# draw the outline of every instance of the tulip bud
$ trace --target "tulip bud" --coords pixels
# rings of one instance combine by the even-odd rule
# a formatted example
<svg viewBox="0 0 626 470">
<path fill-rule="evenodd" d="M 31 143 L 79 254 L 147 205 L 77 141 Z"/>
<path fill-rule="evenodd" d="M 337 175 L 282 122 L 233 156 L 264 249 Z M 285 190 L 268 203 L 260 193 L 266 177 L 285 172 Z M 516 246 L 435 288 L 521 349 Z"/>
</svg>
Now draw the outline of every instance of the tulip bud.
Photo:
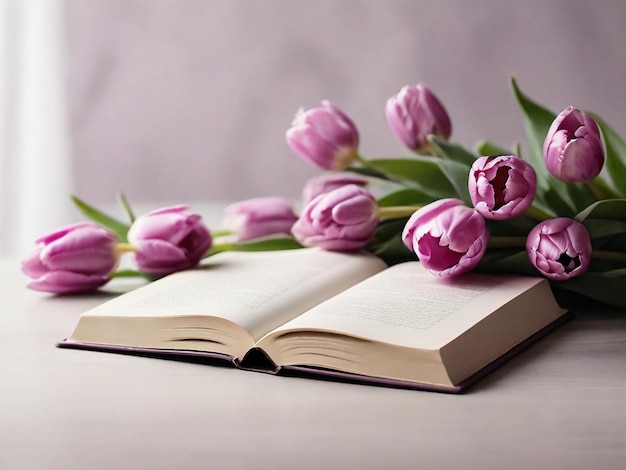
<svg viewBox="0 0 626 470">
<path fill-rule="evenodd" d="M 437 97 L 424 84 L 420 83 L 414 86 L 404 86 L 398 94 L 392 97 L 387 101 L 386 110 L 387 121 L 393 133 L 409 148 L 417 152 L 430 153 L 430 144 L 426 138 L 431 134 L 447 140 L 451 134 L 451 123 L 448 113 Z"/>
<path fill-rule="evenodd" d="M 128 240 L 135 250 L 135 261 L 141 272 L 152 275 L 163 275 L 193 267 L 197 264 L 211 246 L 212 240 L 210 233 L 201 220 L 201 216 L 188 211 L 186 206 L 180 205 L 159 209 L 137 218 L 131 226 L 128 233 Z"/>
<path fill-rule="evenodd" d="M 499 156 L 495 157 L 481 157 L 475 160 L 469 173 L 468 188 L 472 202 L 476 210 L 483 216 L 490 219 L 499 220 L 509 219 L 522 214 L 532 204 L 536 190 L 536 174 L 533 168 L 528 162 L 517 156 Z"/>
<path fill-rule="evenodd" d="M 97 224 L 89 222 L 85 222 L 66 226 L 42 237 L 37 240 L 38 247 L 22 261 L 21 267 L 23 272 L 34 280 L 29 283 L 28 287 L 34 290 L 60 294 L 82 292 L 94 290 L 108 282 L 118 263 L 118 256 L 116 250 L 116 236 L 105 228 Z"/>
<path fill-rule="evenodd" d="M 225 208 L 221 224 L 222 228 L 236 233 L 237 241 L 244 241 L 266 236 L 281 234 L 290 234 L 292 225 L 297 219 L 288 200 L 280 197 L 263 197 L 245 200 L 234 203 Z"/>
<path fill-rule="evenodd" d="M 591 260 L 592 248 L 589 234 L 584 225 L 572 219 L 562 217 L 545 220 L 534 227 L 527 236 L 526 251 L 531 262 L 545 277 L 555 280 L 565 280 L 582 274 L 587 271 Z"/>
<path fill-rule="evenodd" d="M 351 250 L 364 247 L 371 240 L 378 225 L 377 205 L 373 196 L 370 192 L 359 186 L 351 184 L 333 190 L 327 193 L 320 194 L 307 204 L 299 218 L 292 228 L 292 234 L 297 241 L 306 246 L 315 246 L 330 250 Z"/>
<path fill-rule="evenodd" d="M 543 148 L 544 160 L 550 173 L 560 180 L 570 183 L 590 181 L 601 172 L 605 159 L 605 150 L 603 145 L 599 128 L 596 122 L 588 115 L 579 109 L 570 105 L 558 115 L 548 131 Z"/>
<path fill-rule="evenodd" d="M 354 184 L 362 187 L 368 185 L 368 180 L 365 178 L 357 174 L 348 172 L 343 172 L 339 173 L 328 173 L 317 177 L 311 178 L 306 182 L 302 192 L 302 198 L 304 205 L 305 205 L 320 194 L 326 193 L 343 186 L 350 184 Z"/>
<path fill-rule="evenodd" d="M 483 217 L 473 209 L 463 205 L 462 201 L 455 199 L 449 198 L 436 201 L 421 208 L 410 217 L 402 233 L 402 239 L 405 245 L 416 254 L 424 267 L 434 274 L 445 277 L 457 276 L 474 268 L 480 261 L 485 252 L 489 235 Z"/>
<path fill-rule="evenodd" d="M 348 167 L 357 156 L 357 150 L 359 143 L 359 134 L 352 120 L 335 106 L 327 101 L 322 101 L 322 106 L 306 111 L 300 110 L 294 119 L 291 126 L 286 133 L 287 143 L 294 152 L 313 165 L 323 170 L 331 170 L 340 171 Z"/>
</svg>

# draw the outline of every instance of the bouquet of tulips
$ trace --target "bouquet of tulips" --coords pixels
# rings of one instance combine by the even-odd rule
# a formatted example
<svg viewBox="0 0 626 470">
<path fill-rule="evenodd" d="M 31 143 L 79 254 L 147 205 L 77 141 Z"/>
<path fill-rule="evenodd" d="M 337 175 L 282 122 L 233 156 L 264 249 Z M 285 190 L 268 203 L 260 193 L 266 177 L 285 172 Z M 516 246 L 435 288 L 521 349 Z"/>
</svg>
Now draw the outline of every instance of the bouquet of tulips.
<svg viewBox="0 0 626 470">
<path fill-rule="evenodd" d="M 407 86 L 387 101 L 386 115 L 392 133 L 415 154 L 404 158 L 366 159 L 359 152 L 359 133 L 352 119 L 326 100 L 318 108 L 298 112 L 286 135 L 288 146 L 298 155 L 321 170 L 322 174 L 306 182 L 299 203 L 277 196 L 244 200 L 226 207 L 220 229 L 212 231 L 186 206 L 167 207 L 136 218 L 123 195 L 120 200 L 129 217 L 129 223 L 121 222 L 73 196 L 73 200 L 90 221 L 63 228 L 38 240 L 38 248 L 21 264 L 25 274 L 32 278 L 29 288 L 66 294 L 96 289 L 117 276 L 141 275 L 151 279 L 195 266 L 203 258 L 224 250 L 248 251 L 290 249 L 313 246 L 328 250 L 368 250 L 391 264 L 417 258 L 434 276 L 455 277 L 472 270 L 545 276 L 562 303 L 569 304 L 586 299 L 621 308 L 626 307 L 626 157 L 626 142 L 598 116 L 570 105 L 557 115 L 529 99 L 511 78 L 512 90 L 525 120 L 526 147 L 516 143 L 509 148 L 484 140 L 471 150 L 450 141 L 452 122 L 442 102 L 424 85 Z M 132 253 L 137 270 L 117 270 L 119 258 L 125 252 Z"/>
</svg>

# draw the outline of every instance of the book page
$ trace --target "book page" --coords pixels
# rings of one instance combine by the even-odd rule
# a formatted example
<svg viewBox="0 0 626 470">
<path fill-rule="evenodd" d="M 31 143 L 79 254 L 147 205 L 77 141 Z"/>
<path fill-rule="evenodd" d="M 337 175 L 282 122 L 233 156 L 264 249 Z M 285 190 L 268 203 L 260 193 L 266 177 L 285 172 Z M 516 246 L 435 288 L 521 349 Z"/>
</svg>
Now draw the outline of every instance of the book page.
<svg viewBox="0 0 626 470">
<path fill-rule="evenodd" d="M 249 253 L 226 252 L 211 257 L 199 268 L 174 274 L 123 295 L 88 312 L 82 316 L 170 317 L 199 315 L 220 317 L 241 326 L 255 339 L 320 302 L 386 267 L 380 259 L 365 253 L 341 253 L 312 249 L 299 249 L 284 251 Z"/>
<path fill-rule="evenodd" d="M 425 270 L 419 262 L 408 262 L 391 267 L 341 294 L 321 304 L 276 330 L 283 331 L 295 329 L 328 330 L 402 346 L 437 349 L 456 337 L 500 307 L 521 293 L 539 282 L 539 278 L 517 276 L 469 274 L 453 279 L 444 279 L 433 275 Z"/>
</svg>

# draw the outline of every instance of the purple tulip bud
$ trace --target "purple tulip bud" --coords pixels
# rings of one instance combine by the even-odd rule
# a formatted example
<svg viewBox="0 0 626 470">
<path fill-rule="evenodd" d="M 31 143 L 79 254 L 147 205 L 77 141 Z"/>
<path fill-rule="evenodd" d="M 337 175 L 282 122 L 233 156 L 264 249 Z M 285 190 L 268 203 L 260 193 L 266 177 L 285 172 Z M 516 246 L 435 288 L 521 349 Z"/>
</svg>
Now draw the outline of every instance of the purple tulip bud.
<svg viewBox="0 0 626 470">
<path fill-rule="evenodd" d="M 320 194 L 326 193 L 343 186 L 350 184 L 354 184 L 362 187 L 368 185 L 368 180 L 358 174 L 346 172 L 341 172 L 339 173 L 330 173 L 309 179 L 305 184 L 302 193 L 302 199 L 305 206 L 306 204 Z"/>
<path fill-rule="evenodd" d="M 189 212 L 187 206 L 181 205 L 159 209 L 137 218 L 128 232 L 128 240 L 135 250 L 135 260 L 140 271 L 152 275 L 163 275 L 193 267 L 197 264 L 211 246 L 212 239 L 209 231 L 202 222 L 200 215 Z"/>
<path fill-rule="evenodd" d="M 498 220 L 510 219 L 522 214 L 532 204 L 536 190 L 536 174 L 533 168 L 528 162 L 517 156 L 505 156 L 489 157 L 485 156 L 475 160 L 469 173 L 468 186 L 471 199 L 476 210 L 486 218 Z"/>
<path fill-rule="evenodd" d="M 234 203 L 225 208 L 221 226 L 223 228 L 235 232 L 237 236 L 237 241 L 244 241 L 266 236 L 281 234 L 290 234 L 292 226 L 297 219 L 288 200 L 280 197 L 264 197 L 245 200 Z"/>
<path fill-rule="evenodd" d="M 550 173 L 560 180 L 570 183 L 590 181 L 601 172 L 605 159 L 605 152 L 598 125 L 589 115 L 577 108 L 569 106 L 558 115 L 548 131 L 543 148 L 544 160 Z"/>
<path fill-rule="evenodd" d="M 451 134 L 451 122 L 447 111 L 437 97 L 424 84 L 420 83 L 414 86 L 404 86 L 398 94 L 392 97 L 387 101 L 386 110 L 387 121 L 393 133 L 409 148 L 415 151 L 429 153 L 430 144 L 427 139 L 428 135 L 434 135 L 447 140 Z"/>
<path fill-rule="evenodd" d="M 326 193 L 320 194 L 307 204 L 298 220 L 292 228 L 292 234 L 299 242 L 306 246 L 315 246 L 330 250 L 350 250 L 362 248 L 371 240 L 378 225 L 377 205 L 373 196 L 370 192 L 360 186 L 352 185 L 343 186 Z"/>
<path fill-rule="evenodd" d="M 489 234 L 486 228 L 484 218 L 474 209 L 464 206 L 460 200 L 450 198 L 436 201 L 421 208 L 410 217 L 403 231 L 402 238 L 405 245 L 418 256 L 424 267 L 434 274 L 445 277 L 457 276 L 474 268 L 480 261 L 486 250 Z"/>
<path fill-rule="evenodd" d="M 29 277 L 35 279 L 29 283 L 28 287 L 34 290 L 60 294 L 82 292 L 94 290 L 108 282 L 118 263 L 118 256 L 116 250 L 116 236 L 105 228 L 97 224 L 89 222 L 83 222 L 64 227 L 42 237 L 37 240 L 38 247 L 22 261 L 21 270 Z"/>
<path fill-rule="evenodd" d="M 300 110 L 296 116 L 286 134 L 287 143 L 293 151 L 307 161 L 320 169 L 340 171 L 348 167 L 356 157 L 359 143 L 359 134 L 352 120 L 334 105 L 327 101 L 322 101 L 322 106 L 305 111 Z"/>
<path fill-rule="evenodd" d="M 572 219 L 562 217 L 545 220 L 534 227 L 527 236 L 526 251 L 531 262 L 545 277 L 555 280 L 565 280 L 582 274 L 587 271 L 591 260 L 592 248 L 589 234 L 584 225 Z"/>
</svg>

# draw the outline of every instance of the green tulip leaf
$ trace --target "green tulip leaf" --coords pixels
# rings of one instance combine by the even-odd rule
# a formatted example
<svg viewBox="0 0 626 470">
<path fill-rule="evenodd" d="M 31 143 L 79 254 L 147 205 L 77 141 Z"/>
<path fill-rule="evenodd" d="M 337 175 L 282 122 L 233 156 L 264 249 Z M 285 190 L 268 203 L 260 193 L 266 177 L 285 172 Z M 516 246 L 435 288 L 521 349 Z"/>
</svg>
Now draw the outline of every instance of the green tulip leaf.
<svg viewBox="0 0 626 470">
<path fill-rule="evenodd" d="M 508 273 L 533 276 L 537 276 L 537 271 L 532 265 L 529 260 L 525 248 L 498 249 L 488 249 L 478 267 L 479 271 L 491 273 Z"/>
<path fill-rule="evenodd" d="M 370 160 L 368 163 L 375 169 L 403 183 L 421 191 L 429 196 L 433 198 L 444 198 L 455 197 L 456 190 L 438 164 L 441 160 L 432 157 L 416 156 L 409 159 L 384 159 Z"/>
<path fill-rule="evenodd" d="M 562 289 L 580 294 L 592 299 L 603 303 L 621 308 L 626 308 L 626 295 L 624 295 L 624 286 L 626 283 L 626 268 L 622 268 L 600 273 L 592 272 L 588 272 L 581 276 L 558 282 L 557 281 L 551 282 L 552 286 L 557 289 Z"/>
<path fill-rule="evenodd" d="M 136 218 L 132 209 L 127 199 L 123 193 L 119 193 L 118 196 L 118 202 L 121 207 L 126 214 L 131 224 L 135 221 Z"/>
<path fill-rule="evenodd" d="M 615 189 L 620 197 L 626 197 L 626 143 L 614 129 L 598 116 L 593 113 L 589 113 L 596 121 L 602 132 L 606 149 L 606 159 L 605 168 L 610 177 Z"/>
<path fill-rule="evenodd" d="M 402 189 L 388 194 L 378 199 L 377 204 L 381 207 L 386 207 L 429 204 L 427 203 L 433 202 L 434 199 L 422 191 L 415 189 L 409 188 L 407 189 Z"/>
<path fill-rule="evenodd" d="M 130 226 L 114 218 L 90 205 L 84 201 L 73 195 L 71 195 L 71 200 L 84 215 L 91 220 L 107 228 L 117 235 L 119 242 L 127 242 L 127 234 Z"/>
<path fill-rule="evenodd" d="M 377 179 L 389 181 L 391 178 L 384 173 L 371 167 L 366 166 L 360 167 L 351 166 L 345 169 L 346 171 L 354 173 L 371 178 L 375 178 Z"/>
<path fill-rule="evenodd" d="M 249 241 L 237 243 L 232 243 L 216 244 L 206 253 L 204 257 L 208 257 L 221 252 L 230 251 L 248 252 L 267 251 L 275 251 L 297 249 L 303 248 L 303 246 L 294 239 L 290 237 L 265 237 Z"/>
<path fill-rule="evenodd" d="M 489 156 L 512 155 L 518 155 L 510 149 L 507 149 L 487 140 L 485 140 L 477 143 L 475 147 L 476 149 L 476 153 L 480 156 Z"/>
<path fill-rule="evenodd" d="M 514 77 L 511 77 L 511 84 L 516 100 L 524 115 L 524 120 L 529 148 L 528 153 L 529 160 L 535 169 L 540 187 L 547 189 L 550 175 L 543 161 L 543 143 L 550 127 L 556 116 L 554 113 L 530 99 L 520 90 Z"/>
<path fill-rule="evenodd" d="M 571 201 L 577 212 L 578 211 L 583 210 L 591 204 L 593 204 L 597 199 L 594 194 L 589 185 L 583 184 L 563 184 Z"/>
<path fill-rule="evenodd" d="M 626 233 L 626 222 L 606 219 L 586 219 L 583 223 L 589 232 L 591 239 L 597 239 Z"/>
<path fill-rule="evenodd" d="M 446 160 L 437 160 L 437 163 L 443 173 L 455 189 L 457 195 L 463 202 L 469 206 L 472 205 L 468 187 L 468 180 L 470 168 L 456 161 Z"/>
<path fill-rule="evenodd" d="M 611 200 L 603 200 L 595 202 L 579 213 L 575 217 L 579 222 L 583 222 L 588 219 L 605 219 L 626 222 L 626 199 L 613 199 Z"/>
<path fill-rule="evenodd" d="M 416 255 L 405 246 L 402 240 L 401 235 L 408 218 L 394 219 L 381 222 L 377 228 L 373 240 L 367 245 L 366 250 L 379 257 L 387 264 L 391 265 L 410 260 L 417 260 Z"/>
<path fill-rule="evenodd" d="M 428 139 L 435 153 L 435 155 L 441 158 L 465 164 L 469 169 L 478 156 L 470 152 L 460 145 L 452 143 L 444 139 L 442 139 L 434 135 L 429 135 Z"/>
</svg>

